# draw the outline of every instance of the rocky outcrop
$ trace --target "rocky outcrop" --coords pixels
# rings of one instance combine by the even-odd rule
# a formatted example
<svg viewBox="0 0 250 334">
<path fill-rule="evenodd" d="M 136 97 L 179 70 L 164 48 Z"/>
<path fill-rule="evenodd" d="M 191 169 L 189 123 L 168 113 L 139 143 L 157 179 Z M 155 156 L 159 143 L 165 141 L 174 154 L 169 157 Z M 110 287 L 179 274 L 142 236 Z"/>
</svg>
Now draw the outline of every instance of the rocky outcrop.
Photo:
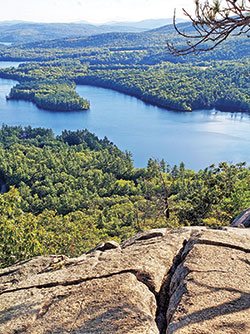
<svg viewBox="0 0 250 334">
<path fill-rule="evenodd" d="M 173 334 L 250 333 L 250 230 L 244 229 L 227 228 L 223 230 L 212 230 L 201 227 L 188 227 L 171 230 L 159 229 L 139 234 L 119 245 L 113 242 L 101 244 L 89 253 L 73 259 L 62 256 L 37 257 L 0 271 L 0 333 L 9 334 L 57 334 L 61 333 L 82 334 L 122 334 L 149 334 L 164 333 Z"/>
<path fill-rule="evenodd" d="M 236 218 L 232 223 L 231 225 L 232 227 L 236 227 L 245 228 L 243 227 L 249 228 L 250 226 L 250 208 L 248 208 L 244 211 L 238 216 Z"/>
</svg>

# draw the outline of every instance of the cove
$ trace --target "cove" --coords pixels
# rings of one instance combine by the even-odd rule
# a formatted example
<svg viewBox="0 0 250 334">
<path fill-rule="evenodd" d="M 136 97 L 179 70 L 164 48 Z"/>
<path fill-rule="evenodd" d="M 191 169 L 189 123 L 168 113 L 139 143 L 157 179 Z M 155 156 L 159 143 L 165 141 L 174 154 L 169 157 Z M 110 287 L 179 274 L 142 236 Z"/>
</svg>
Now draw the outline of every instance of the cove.
<svg viewBox="0 0 250 334">
<path fill-rule="evenodd" d="M 58 112 L 39 109 L 31 102 L 19 101 L 6 101 L 5 97 L 16 82 L 12 80 L 0 79 L 0 120 L 1 124 L 52 128 L 55 134 L 60 134 L 64 129 L 73 130 L 86 128 L 102 139 L 105 135 L 122 150 L 127 150 L 132 153 L 135 167 L 145 167 L 149 158 L 164 159 L 172 166 L 183 161 L 186 167 L 196 170 L 203 169 L 213 163 L 224 161 L 235 163 L 242 161 L 250 162 L 249 152 L 250 142 L 250 115 L 243 113 L 232 113 L 213 110 L 199 110 L 192 112 L 179 112 L 171 111 L 147 104 L 135 98 L 112 90 L 90 86 L 77 86 L 76 91 L 84 98 L 90 100 L 91 106 L 89 111 Z"/>
</svg>

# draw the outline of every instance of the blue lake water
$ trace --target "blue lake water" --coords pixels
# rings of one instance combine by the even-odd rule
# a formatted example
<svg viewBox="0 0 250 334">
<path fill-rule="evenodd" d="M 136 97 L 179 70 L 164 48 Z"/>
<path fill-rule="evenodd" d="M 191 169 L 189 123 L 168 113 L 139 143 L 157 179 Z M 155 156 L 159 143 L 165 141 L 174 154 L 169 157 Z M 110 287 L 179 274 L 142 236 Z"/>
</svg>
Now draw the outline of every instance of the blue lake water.
<svg viewBox="0 0 250 334">
<path fill-rule="evenodd" d="M 81 96 L 90 100 L 91 106 L 89 111 L 59 112 L 47 111 L 39 109 L 32 103 L 23 101 L 6 101 L 5 97 L 16 82 L 12 80 L 0 79 L 0 124 L 16 125 L 52 128 L 55 134 L 60 134 L 63 129 L 73 130 L 86 128 L 101 138 L 106 136 L 121 149 L 130 151 L 133 156 L 135 167 L 144 167 L 150 157 L 158 159 L 164 158 L 172 166 L 183 161 L 187 167 L 196 170 L 206 167 L 213 163 L 224 161 L 235 163 L 245 161 L 250 165 L 250 114 L 222 112 L 214 110 L 200 110 L 192 112 L 175 112 L 149 105 L 135 98 L 112 90 L 89 86 L 77 86 L 77 91 Z M 13 62 L 4 64 L 0 61 L 0 67 L 13 66 Z"/>
</svg>

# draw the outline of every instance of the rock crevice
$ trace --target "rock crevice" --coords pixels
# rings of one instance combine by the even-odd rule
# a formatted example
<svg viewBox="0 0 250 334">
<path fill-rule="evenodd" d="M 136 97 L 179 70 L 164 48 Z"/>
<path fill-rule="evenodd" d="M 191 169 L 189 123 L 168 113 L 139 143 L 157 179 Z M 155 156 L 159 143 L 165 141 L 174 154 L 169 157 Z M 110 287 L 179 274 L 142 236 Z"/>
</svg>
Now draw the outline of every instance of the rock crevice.
<svg viewBox="0 0 250 334">
<path fill-rule="evenodd" d="M 171 292 L 170 287 L 172 279 L 173 276 L 177 268 L 184 260 L 188 253 L 189 252 L 185 252 L 185 248 L 188 241 L 184 239 L 183 246 L 177 254 L 173 260 L 173 263 L 170 269 L 169 269 L 164 277 L 161 288 L 159 292 L 156 297 L 157 301 L 156 323 L 160 334 L 165 334 L 168 326 L 169 321 L 166 316 L 168 312 L 169 305 L 171 297 Z"/>
<path fill-rule="evenodd" d="M 246 253 L 250 253 L 250 248 L 247 248 L 239 246 L 232 244 L 216 241 L 211 240 L 201 239 L 202 240 L 197 240 L 197 243 L 205 245 L 220 247 L 224 247 L 241 251 Z"/>
<path fill-rule="evenodd" d="M 245 228 L 243 233 L 240 229 L 229 228 L 222 230 L 211 230 L 199 227 L 171 230 L 154 230 L 142 233 L 124 242 L 120 245 L 110 242 L 99 245 L 89 253 L 74 259 L 69 259 L 64 256 L 56 256 L 38 257 L 11 267 L 0 270 L 0 333 L 11 334 L 17 333 L 38 334 L 62 334 L 66 333 L 83 334 L 183 334 L 204 333 L 229 334 L 250 333 L 250 269 L 250 232 Z"/>
<path fill-rule="evenodd" d="M 128 269 L 129 270 L 124 270 L 117 272 L 111 273 L 106 275 L 93 277 L 82 278 L 75 280 L 69 281 L 53 282 L 42 284 L 27 286 L 18 287 L 13 289 L 9 289 L 7 288 L 6 290 L 0 291 L 0 295 L 7 293 L 17 292 L 17 291 L 33 289 L 34 288 L 39 289 L 43 289 L 52 288 L 60 286 L 71 286 L 82 284 L 82 283 L 91 281 L 96 280 L 106 279 L 115 276 L 123 274 L 133 274 L 139 282 L 143 283 L 155 296 L 154 286 L 150 284 L 150 276 L 149 274 L 145 272 L 141 272 L 136 270 Z"/>
</svg>

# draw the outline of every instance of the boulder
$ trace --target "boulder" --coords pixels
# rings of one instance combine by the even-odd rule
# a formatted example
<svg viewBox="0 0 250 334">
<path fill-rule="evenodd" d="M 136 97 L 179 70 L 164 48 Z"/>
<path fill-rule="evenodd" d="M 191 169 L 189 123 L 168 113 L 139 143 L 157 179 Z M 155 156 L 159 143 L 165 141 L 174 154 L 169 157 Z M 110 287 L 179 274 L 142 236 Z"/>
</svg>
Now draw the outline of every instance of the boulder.
<svg viewBox="0 0 250 334">
<path fill-rule="evenodd" d="M 232 223 L 231 226 L 233 227 L 250 228 L 250 208 L 248 208 L 244 211 L 238 216 L 235 219 Z"/>
<path fill-rule="evenodd" d="M 64 256 L 47 256 L 37 257 L 0 270 L 0 333 L 9 334 L 57 334 L 61 333 L 82 334 L 114 334 L 139 334 L 174 333 L 178 334 L 245 333 L 250 333 L 250 230 L 244 229 L 226 228 L 222 230 L 211 230 L 204 227 L 188 227 L 170 230 L 164 229 L 153 230 L 141 233 L 119 245 L 112 242 L 101 244 L 87 254 L 71 259 Z"/>
</svg>

